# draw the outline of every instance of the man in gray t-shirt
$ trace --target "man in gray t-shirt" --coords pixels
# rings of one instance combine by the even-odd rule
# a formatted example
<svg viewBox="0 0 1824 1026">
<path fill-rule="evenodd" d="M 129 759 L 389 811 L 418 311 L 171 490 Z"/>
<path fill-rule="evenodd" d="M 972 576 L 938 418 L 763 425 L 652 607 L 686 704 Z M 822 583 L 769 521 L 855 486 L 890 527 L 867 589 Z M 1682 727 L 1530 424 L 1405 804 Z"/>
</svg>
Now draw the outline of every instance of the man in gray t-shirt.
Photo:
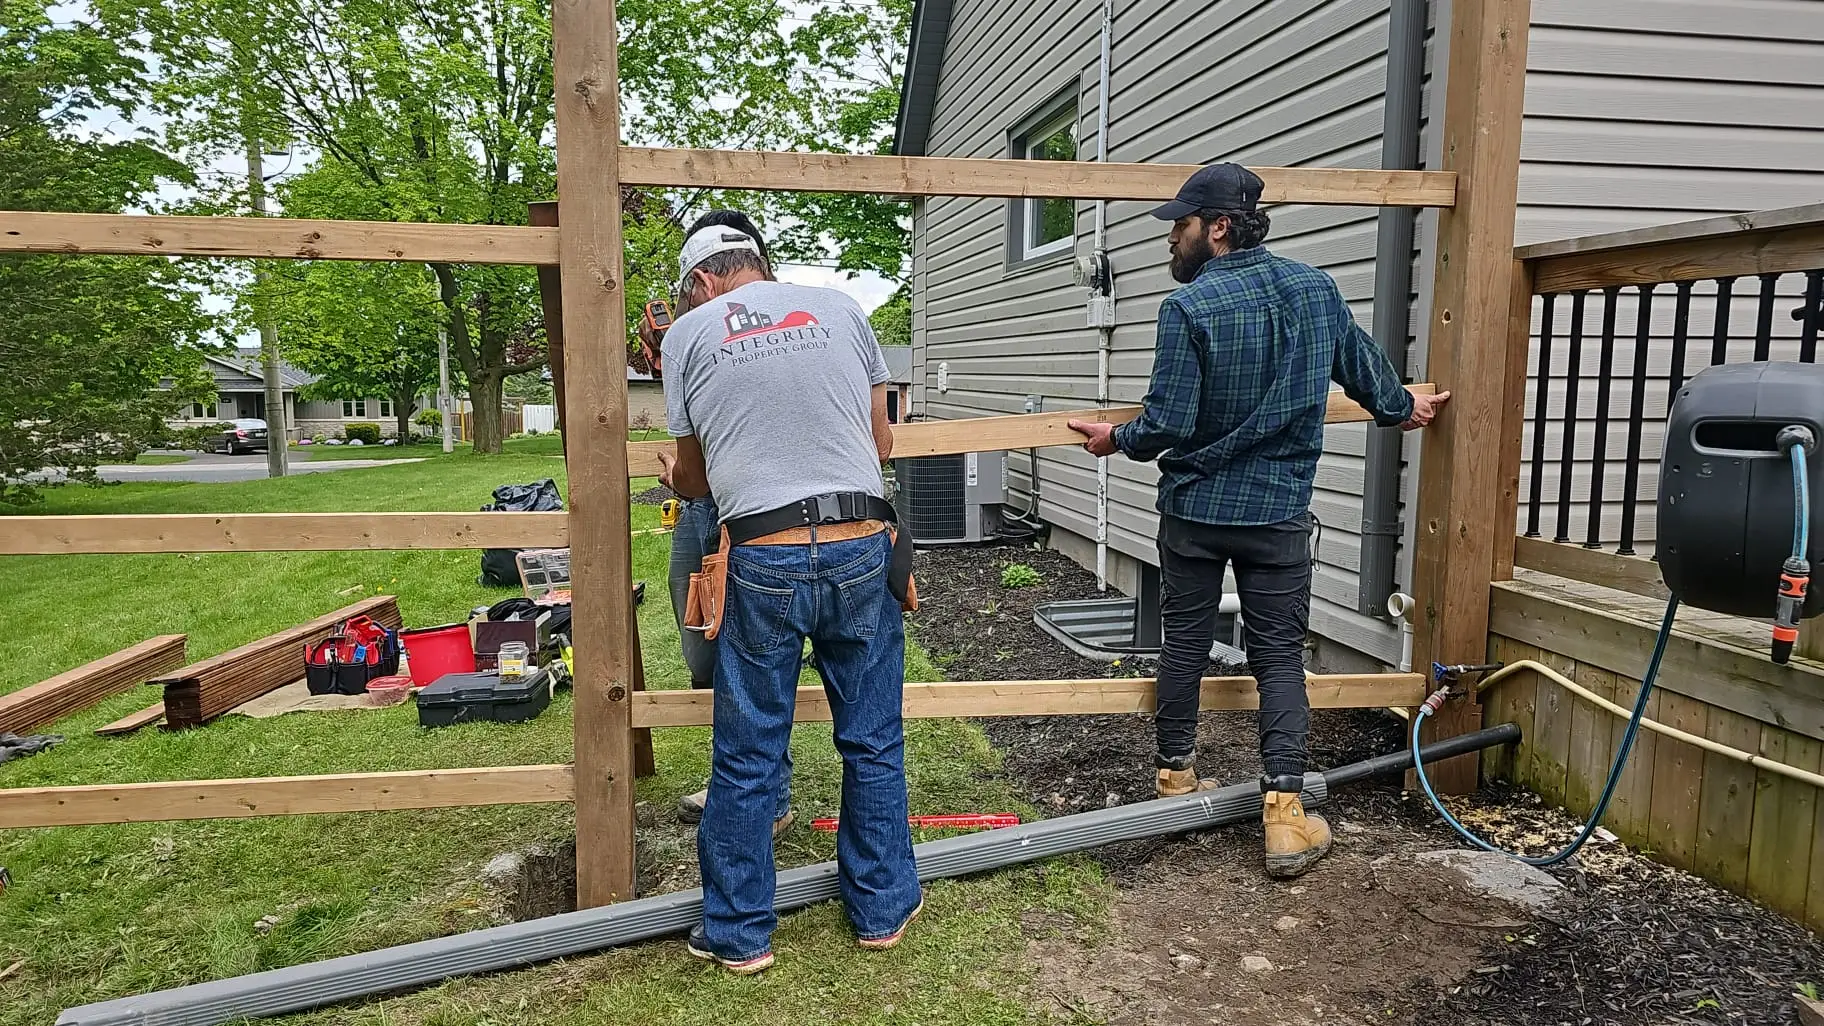
<svg viewBox="0 0 1824 1026">
<path fill-rule="evenodd" d="M 808 496 L 836 492 L 884 493 L 871 418 L 871 390 L 890 376 L 866 315 L 851 297 L 831 289 L 756 279 L 679 316 L 663 341 L 668 425 L 672 436 L 695 436 L 703 447 L 710 487 L 723 521 L 775 509 Z"/>
<path fill-rule="evenodd" d="M 892 433 L 886 417 L 887 367 L 865 317 L 856 302 L 834 290 L 778 283 L 753 238 L 724 224 L 692 232 L 681 251 L 680 313 L 662 344 L 669 428 L 678 445 L 660 480 L 686 498 L 715 495 L 728 563 L 716 645 L 711 775 L 697 836 L 704 914 L 687 941 L 688 952 L 746 975 L 772 965 L 775 877 L 772 824 L 787 778 L 786 761 L 804 641 L 811 640 L 844 766 L 838 832 L 839 889 L 861 948 L 894 947 L 923 905 L 909 831 L 903 731 L 904 629 L 900 603 L 889 586 L 893 541 L 884 517 L 881 465 L 891 452 Z M 816 503 L 816 523 L 803 513 L 810 498 Z"/>
</svg>

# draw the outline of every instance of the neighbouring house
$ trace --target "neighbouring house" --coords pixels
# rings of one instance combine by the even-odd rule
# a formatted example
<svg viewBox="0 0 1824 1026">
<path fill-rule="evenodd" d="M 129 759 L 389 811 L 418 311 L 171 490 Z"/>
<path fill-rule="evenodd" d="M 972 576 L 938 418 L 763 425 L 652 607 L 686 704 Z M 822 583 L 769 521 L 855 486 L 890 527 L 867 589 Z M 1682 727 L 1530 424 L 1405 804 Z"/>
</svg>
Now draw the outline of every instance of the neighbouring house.
<svg viewBox="0 0 1824 1026">
<path fill-rule="evenodd" d="M 377 423 L 383 436 L 396 436 L 398 422 L 390 399 L 300 399 L 298 392 L 316 382 L 316 377 L 282 362 L 280 368 L 287 437 L 293 441 L 320 434 L 339 438 L 348 423 Z M 276 418 L 268 418 L 262 353 L 256 348 L 239 348 L 233 356 L 206 355 L 205 360 L 213 376 L 217 392 L 215 401 L 190 404 L 169 421 L 171 427 L 191 427 L 242 418 L 266 419 L 270 429 L 277 430 Z M 415 408 L 435 408 L 434 396 L 420 399 Z"/>
<path fill-rule="evenodd" d="M 1108 161 L 1195 164 L 1232 160 L 1256 166 L 1437 167 L 1450 3 L 1439 0 L 1242 0 L 1195 4 L 1150 0 L 1112 6 L 1106 97 L 1100 85 L 1104 5 L 1096 0 L 917 0 L 894 151 L 906 156 L 1094 160 L 1104 142 Z M 1533 0 L 1516 242 L 1522 244 L 1815 201 L 1824 193 L 1824 4 L 1783 0 Z M 933 197 L 913 201 L 913 415 L 934 420 L 1022 412 L 1033 395 L 1047 411 L 1139 402 L 1148 386 L 1156 307 L 1169 290 L 1165 224 L 1149 217 L 1150 202 L 1108 202 L 1104 250 L 1115 296 L 1111 332 L 1093 327 L 1084 278 L 1095 272 L 1097 204 L 1067 200 Z M 1418 438 L 1356 424 L 1330 428 L 1312 507 L 1321 525 L 1313 593 L 1314 668 L 1342 670 L 1398 662 L 1401 634 L 1383 611 L 1389 590 L 1411 590 Z M 1423 380 L 1437 216 L 1349 206 L 1272 206 L 1272 250 L 1323 268 L 1336 278 L 1359 319 L 1395 356 L 1410 381 Z M 1111 457 L 1100 489 L 1096 459 L 1070 446 L 1008 455 L 1010 502 L 1026 503 L 1035 479 L 1054 545 L 1088 567 L 1102 562 L 1109 587 L 1133 594 L 1141 563 L 1156 564 L 1155 468 Z M 1753 336 L 1754 302 L 1736 302 L 1728 333 Z M 1663 303 L 1653 309 L 1652 354 L 1667 343 Z M 1783 313 L 1774 326 L 1776 349 L 1798 331 Z M 1594 388 L 1585 387 L 1578 417 L 1596 418 Z M 1583 349 L 1588 372 L 1597 369 L 1597 344 Z M 1712 301 L 1699 289 L 1691 322 Z M 1620 320 L 1633 338 L 1628 296 Z"/>
<path fill-rule="evenodd" d="M 910 394 L 914 372 L 912 347 L 900 345 L 896 346 L 882 346 L 881 350 L 889 372 L 887 396 L 887 412 L 889 423 L 900 423 L 908 418 Z"/>
</svg>

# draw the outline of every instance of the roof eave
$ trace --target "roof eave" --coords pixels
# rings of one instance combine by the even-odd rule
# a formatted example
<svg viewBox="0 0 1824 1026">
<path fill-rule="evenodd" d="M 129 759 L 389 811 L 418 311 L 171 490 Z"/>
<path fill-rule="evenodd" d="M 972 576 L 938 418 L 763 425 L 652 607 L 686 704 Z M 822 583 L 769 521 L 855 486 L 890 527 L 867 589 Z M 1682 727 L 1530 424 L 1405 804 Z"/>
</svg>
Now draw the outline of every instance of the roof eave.
<svg viewBox="0 0 1824 1026">
<path fill-rule="evenodd" d="M 906 70 L 903 76 L 899 110 L 895 125 L 894 154 L 902 156 L 923 156 L 929 141 L 930 124 L 938 79 L 941 70 L 954 0 L 916 0 L 912 17 Z"/>
</svg>

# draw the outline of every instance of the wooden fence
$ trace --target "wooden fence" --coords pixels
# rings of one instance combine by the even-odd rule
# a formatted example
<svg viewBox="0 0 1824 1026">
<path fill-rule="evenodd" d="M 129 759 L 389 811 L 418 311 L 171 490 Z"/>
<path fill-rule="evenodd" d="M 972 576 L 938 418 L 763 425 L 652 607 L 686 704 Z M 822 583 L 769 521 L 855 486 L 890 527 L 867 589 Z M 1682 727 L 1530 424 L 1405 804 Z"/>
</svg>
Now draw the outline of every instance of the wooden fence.
<svg viewBox="0 0 1824 1026">
<path fill-rule="evenodd" d="M 707 722 L 708 708 L 690 694 L 641 694 L 639 642 L 631 600 L 629 477 L 656 474 L 658 443 L 628 443 L 622 185 L 1157 201 L 1173 196 L 1195 166 L 641 149 L 620 147 L 615 6 L 612 0 L 582 0 L 553 6 L 560 228 L 0 212 L 0 251 L 522 264 L 559 272 L 566 351 L 562 355 L 560 405 L 583 413 L 565 419 L 570 508 L 564 513 L 298 514 L 7 518 L 0 553 L 247 551 L 342 548 L 570 547 L 574 586 L 575 764 L 0 791 L 0 827 L 548 801 L 575 802 L 579 905 L 592 907 L 632 896 L 635 864 L 634 781 L 648 727 Z M 1483 455 L 1516 387 L 1505 342 L 1529 5 L 1526 0 L 1453 0 L 1443 167 L 1427 171 L 1259 168 L 1268 203 L 1441 207 L 1429 376 L 1455 394 L 1448 413 L 1425 434 L 1419 517 L 1451 528 L 1421 533 L 1416 660 L 1476 661 L 1487 645 L 1488 582 L 1507 528 L 1497 520 L 1498 468 Z M 1082 681 L 936 685 L 908 689 L 907 713 L 926 716 L 1097 713 L 1148 708 L 1147 682 Z M 1081 443 L 1063 424 L 1071 415 L 1112 421 L 1134 416 L 1130 408 L 897 426 L 896 457 Z M 1314 705 L 1412 706 L 1423 697 L 1424 681 L 1417 673 L 1314 678 Z M 1473 728 L 1480 719 L 1474 702 L 1454 702 L 1431 721 L 1431 737 Z M 1475 756 L 1463 756 L 1437 766 L 1439 788 L 1458 792 L 1476 785 Z M 1245 709 L 1254 701 L 1250 685 L 1232 679 L 1206 684 L 1206 702 Z M 1338 396 L 1331 420 L 1367 418 Z"/>
</svg>

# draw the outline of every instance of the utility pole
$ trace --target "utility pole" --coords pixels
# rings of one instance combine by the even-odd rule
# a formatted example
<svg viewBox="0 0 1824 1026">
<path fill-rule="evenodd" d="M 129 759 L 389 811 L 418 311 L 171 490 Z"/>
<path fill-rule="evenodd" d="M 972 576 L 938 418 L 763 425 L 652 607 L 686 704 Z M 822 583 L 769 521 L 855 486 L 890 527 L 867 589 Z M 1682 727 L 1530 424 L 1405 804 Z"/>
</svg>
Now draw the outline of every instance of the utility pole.
<svg viewBox="0 0 1824 1026">
<path fill-rule="evenodd" d="M 255 295 L 254 308 L 261 342 L 265 403 L 265 419 L 268 425 L 267 460 L 269 477 L 286 477 L 289 436 L 283 393 L 278 334 L 270 313 L 264 291 L 267 275 L 265 262 L 256 260 L 254 264 Z M 250 200 L 254 216 L 265 216 L 267 212 L 263 167 L 262 145 L 256 133 L 250 132 L 247 139 L 247 157 Z"/>
<path fill-rule="evenodd" d="M 438 330 L 439 348 L 439 401 L 442 447 L 445 454 L 453 452 L 453 404 L 451 400 L 449 377 L 449 361 L 447 328 L 440 323 Z"/>
</svg>

